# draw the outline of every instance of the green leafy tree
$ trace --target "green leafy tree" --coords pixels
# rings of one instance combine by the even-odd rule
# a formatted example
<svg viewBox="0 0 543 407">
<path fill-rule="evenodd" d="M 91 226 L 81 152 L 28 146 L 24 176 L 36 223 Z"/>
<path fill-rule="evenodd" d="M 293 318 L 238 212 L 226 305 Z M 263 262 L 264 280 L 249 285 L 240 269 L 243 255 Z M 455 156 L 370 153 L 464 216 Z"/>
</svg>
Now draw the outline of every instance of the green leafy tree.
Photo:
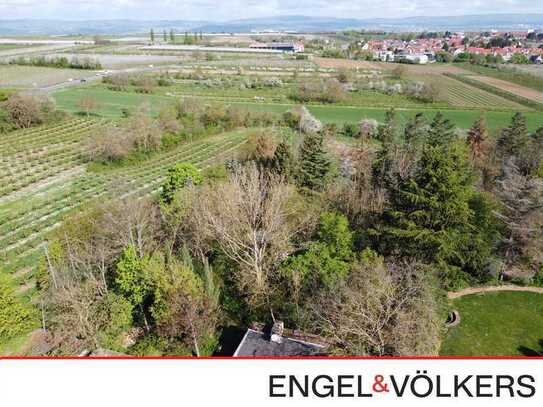
<svg viewBox="0 0 543 407">
<path fill-rule="evenodd" d="M 168 38 L 167 31 L 165 30 L 163 30 L 163 41 L 166 42 L 167 42 Z"/>
<path fill-rule="evenodd" d="M 31 308 L 22 303 L 16 296 L 15 292 L 9 283 L 8 278 L 1 274 L 0 275 L 0 343 L 5 340 L 7 340 L 24 333 L 30 330 L 35 322 L 33 313 Z"/>
<path fill-rule="evenodd" d="M 324 139 L 322 133 L 310 133 L 305 136 L 299 152 L 298 184 L 302 189 L 306 189 L 314 191 L 319 191 L 323 190 L 328 180 L 331 170 L 331 162 L 324 147 Z"/>
<path fill-rule="evenodd" d="M 149 282 L 149 278 L 146 274 L 146 267 L 147 259 L 141 259 L 137 254 L 135 247 L 131 245 L 125 249 L 116 265 L 115 283 L 118 289 L 134 306 L 142 304 L 144 300 L 149 294 L 150 287 Z"/>
<path fill-rule="evenodd" d="M 168 172 L 166 180 L 162 186 L 161 201 L 167 204 L 171 204 L 173 202 L 176 192 L 187 186 L 198 185 L 203 182 L 203 177 L 198 169 L 194 165 L 187 163 L 179 163 L 168 170 Z"/>
<path fill-rule="evenodd" d="M 335 284 L 338 280 L 346 278 L 350 269 L 350 262 L 353 257 L 353 235 L 346 216 L 335 213 L 325 213 L 321 215 L 317 236 L 318 240 L 310 245 L 308 249 L 301 254 L 289 258 L 283 266 L 283 270 L 292 283 L 294 294 L 298 298 L 304 286 L 310 289 L 316 284 L 328 286 Z"/>
<path fill-rule="evenodd" d="M 175 41 L 175 34 L 173 29 L 171 29 L 170 32 L 170 39 L 171 43 L 174 43 Z"/>
<path fill-rule="evenodd" d="M 430 125 L 428 133 L 428 143 L 434 146 L 438 146 L 442 145 L 445 146 L 451 143 L 456 140 L 455 126 L 449 119 L 445 118 L 441 112 L 437 112 L 435 116 Z"/>
</svg>

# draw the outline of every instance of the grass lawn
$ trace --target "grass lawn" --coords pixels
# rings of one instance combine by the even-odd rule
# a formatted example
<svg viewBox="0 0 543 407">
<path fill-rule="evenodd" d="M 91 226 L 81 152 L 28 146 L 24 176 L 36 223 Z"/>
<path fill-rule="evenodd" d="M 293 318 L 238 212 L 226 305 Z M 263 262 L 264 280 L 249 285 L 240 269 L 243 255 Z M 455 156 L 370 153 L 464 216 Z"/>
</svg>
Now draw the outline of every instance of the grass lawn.
<svg viewBox="0 0 543 407">
<path fill-rule="evenodd" d="M 172 102 L 175 98 L 167 96 L 112 91 L 98 86 L 72 88 L 56 92 L 54 96 L 60 108 L 73 113 L 78 112 L 77 103 L 84 95 L 93 97 L 99 104 L 98 115 L 112 119 L 120 117 L 123 108 L 134 109 L 141 105 L 147 104 L 153 113 L 157 113 L 162 107 Z M 308 108 L 317 118 L 324 122 L 342 124 L 346 122 L 356 123 L 365 118 L 371 118 L 382 121 L 388 108 L 376 107 L 359 107 L 324 105 L 312 105 Z M 455 123 L 458 127 L 468 129 L 481 113 L 477 110 L 441 109 L 444 115 Z M 257 111 L 267 111 L 281 113 L 293 107 L 294 104 L 283 103 L 241 102 L 229 102 Z M 490 111 L 485 113 L 490 131 L 495 131 L 508 125 L 514 112 Z M 405 122 L 418 112 L 423 111 L 430 119 L 439 109 L 417 108 L 415 109 L 396 109 L 400 122 Z M 536 112 L 526 112 L 527 123 L 530 131 L 534 131 L 543 125 L 543 114 Z"/>
<path fill-rule="evenodd" d="M 496 292 L 492 293 L 470 295 L 454 300 L 453 307 L 459 311 L 461 319 L 460 324 L 449 331 L 445 338 L 440 351 L 442 356 L 527 356 L 532 355 L 536 352 L 543 352 L 543 295 L 535 293 L 513 292 Z"/>
</svg>

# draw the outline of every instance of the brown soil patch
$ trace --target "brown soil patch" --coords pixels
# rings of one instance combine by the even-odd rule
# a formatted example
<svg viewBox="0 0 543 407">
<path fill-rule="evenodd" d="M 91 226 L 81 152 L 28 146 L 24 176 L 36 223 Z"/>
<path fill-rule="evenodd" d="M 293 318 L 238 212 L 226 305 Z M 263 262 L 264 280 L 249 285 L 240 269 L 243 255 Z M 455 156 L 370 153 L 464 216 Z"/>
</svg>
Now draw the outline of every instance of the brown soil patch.
<svg viewBox="0 0 543 407">
<path fill-rule="evenodd" d="M 483 76 L 469 76 L 470 79 L 473 79 L 494 87 L 501 90 L 511 93 L 536 102 L 543 103 L 543 93 L 539 92 L 535 90 L 502 80 L 494 78 Z"/>
<path fill-rule="evenodd" d="M 318 66 L 322 68 L 333 69 L 357 69 L 374 70 L 378 70 L 383 69 L 377 63 L 366 61 L 357 61 L 344 59 L 326 58 L 315 57 L 313 60 Z"/>
</svg>

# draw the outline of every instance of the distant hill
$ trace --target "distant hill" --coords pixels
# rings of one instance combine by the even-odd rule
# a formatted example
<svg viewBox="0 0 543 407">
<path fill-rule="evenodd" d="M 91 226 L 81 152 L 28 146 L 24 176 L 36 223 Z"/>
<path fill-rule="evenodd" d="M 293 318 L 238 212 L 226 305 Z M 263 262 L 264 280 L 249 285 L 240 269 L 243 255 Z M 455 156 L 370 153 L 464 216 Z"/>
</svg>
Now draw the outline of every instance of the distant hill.
<svg viewBox="0 0 543 407">
<path fill-rule="evenodd" d="M 0 35 L 51 35 L 100 34 L 127 34 L 148 32 L 151 27 L 158 31 L 165 29 L 174 29 L 178 31 L 227 32 L 278 31 L 308 32 L 333 31 L 352 29 L 371 29 L 391 31 L 413 31 L 436 30 L 466 31 L 487 30 L 525 30 L 529 28 L 543 28 L 543 14 L 490 14 L 482 15 L 427 17 L 422 16 L 401 18 L 353 19 L 298 16 L 284 16 L 215 22 L 180 20 L 100 20 L 78 21 L 44 20 L 0 20 Z"/>
<path fill-rule="evenodd" d="M 30 20 L 21 19 L 17 20 L 0 20 L 0 35 L 74 35 L 81 34 L 85 35 L 102 34 L 120 35 L 146 32 L 153 28 L 159 34 L 162 29 L 174 29 L 178 31 L 192 30 L 196 27 L 207 24 L 207 22 L 201 21 L 169 20 L 152 21 L 138 20 L 92 20 L 80 21 L 52 20 Z"/>
</svg>

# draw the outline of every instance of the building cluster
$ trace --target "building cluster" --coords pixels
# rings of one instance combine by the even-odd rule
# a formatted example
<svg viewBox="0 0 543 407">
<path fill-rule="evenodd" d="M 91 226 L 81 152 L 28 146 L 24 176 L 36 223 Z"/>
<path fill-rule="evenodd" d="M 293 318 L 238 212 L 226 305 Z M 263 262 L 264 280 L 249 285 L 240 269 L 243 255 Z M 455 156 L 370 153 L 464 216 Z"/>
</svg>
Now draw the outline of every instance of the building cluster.
<svg viewBox="0 0 543 407">
<path fill-rule="evenodd" d="M 304 52 L 304 44 L 299 42 L 291 42 L 285 43 L 279 42 L 263 43 L 259 42 L 255 42 L 249 45 L 251 49 L 266 50 L 273 50 L 287 52 L 297 53 Z"/>
<path fill-rule="evenodd" d="M 543 49 L 528 43 L 527 39 L 530 32 L 508 33 L 493 32 L 467 36 L 463 33 L 452 34 L 443 38 L 422 38 L 406 40 L 398 39 L 371 39 L 361 46 L 362 50 L 371 53 L 374 59 L 386 62 L 403 62 L 421 64 L 436 62 L 436 55 L 445 52 L 454 57 L 464 53 L 488 56 L 501 57 L 504 62 L 510 62 L 515 54 L 523 54 L 531 63 L 543 63 Z M 509 45 L 500 47 L 492 46 L 492 38 L 507 38 Z"/>
</svg>

